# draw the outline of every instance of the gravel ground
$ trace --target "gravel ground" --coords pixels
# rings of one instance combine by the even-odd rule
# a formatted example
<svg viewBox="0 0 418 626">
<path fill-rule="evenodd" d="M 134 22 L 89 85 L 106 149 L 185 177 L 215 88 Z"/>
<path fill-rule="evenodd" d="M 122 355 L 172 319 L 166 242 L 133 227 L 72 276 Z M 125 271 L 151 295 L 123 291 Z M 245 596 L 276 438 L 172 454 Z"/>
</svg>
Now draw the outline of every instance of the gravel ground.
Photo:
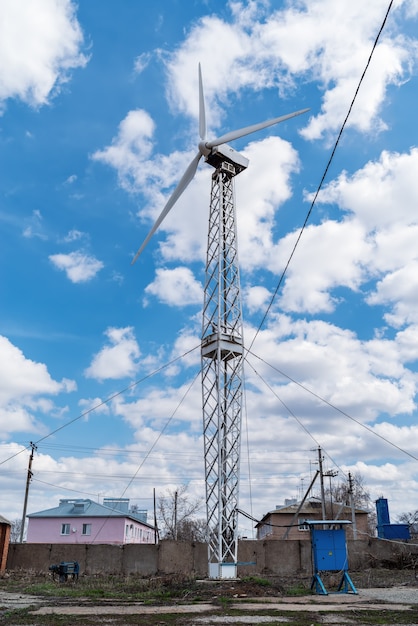
<svg viewBox="0 0 418 626">
<path fill-rule="evenodd" d="M 418 588 L 402 586 L 400 587 L 396 587 L 368 589 L 361 589 L 359 592 L 360 597 L 364 598 L 368 598 L 371 600 L 378 600 L 391 603 L 402 604 L 418 604 Z"/>
</svg>

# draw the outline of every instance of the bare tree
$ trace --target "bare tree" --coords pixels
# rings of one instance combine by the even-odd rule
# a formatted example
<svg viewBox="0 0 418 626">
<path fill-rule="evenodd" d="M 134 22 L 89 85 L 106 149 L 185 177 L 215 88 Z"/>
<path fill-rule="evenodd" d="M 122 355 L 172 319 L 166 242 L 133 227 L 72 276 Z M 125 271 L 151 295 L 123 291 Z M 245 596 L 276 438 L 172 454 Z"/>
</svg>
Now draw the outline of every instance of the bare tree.
<svg viewBox="0 0 418 626">
<path fill-rule="evenodd" d="M 17 543 L 21 540 L 20 539 L 22 524 L 22 520 L 20 519 L 16 519 L 12 521 L 11 525 L 10 542 L 13 543 Z"/>
<path fill-rule="evenodd" d="M 365 485 L 364 477 L 359 472 L 352 475 L 351 485 L 354 507 L 368 511 L 367 524 L 368 530 L 368 534 L 372 536 L 376 536 L 377 520 L 376 513 L 372 505 L 370 494 Z M 334 502 L 347 505 L 351 505 L 350 496 L 350 484 L 348 480 L 336 484 L 325 490 L 325 495 Z"/>
<path fill-rule="evenodd" d="M 352 494 L 355 507 L 369 510 L 371 507 L 371 500 L 370 495 L 365 486 L 364 478 L 361 474 L 357 473 L 352 476 Z M 329 488 L 325 490 L 325 495 L 332 498 L 333 501 L 337 503 L 350 504 L 350 485 L 348 480 L 331 486 L 331 489 Z"/>
<path fill-rule="evenodd" d="M 416 538 L 418 535 L 418 510 L 414 510 L 416 511 L 406 512 L 397 517 L 397 522 L 403 524 L 408 524 L 412 538 Z"/>
<path fill-rule="evenodd" d="M 183 541 L 205 541 L 206 529 L 206 521 L 195 517 L 198 512 L 202 510 L 202 499 L 191 498 L 187 491 L 187 485 L 183 485 L 173 489 L 167 489 L 163 496 L 158 499 L 157 507 L 160 529 L 160 538 Z"/>
</svg>

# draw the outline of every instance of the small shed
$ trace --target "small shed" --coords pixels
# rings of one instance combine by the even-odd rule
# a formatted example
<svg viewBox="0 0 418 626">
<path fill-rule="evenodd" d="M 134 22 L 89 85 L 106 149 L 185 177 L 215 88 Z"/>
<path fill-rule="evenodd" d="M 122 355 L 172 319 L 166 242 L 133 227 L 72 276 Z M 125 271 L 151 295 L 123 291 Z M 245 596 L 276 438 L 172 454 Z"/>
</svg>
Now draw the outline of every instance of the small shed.
<svg viewBox="0 0 418 626">
<path fill-rule="evenodd" d="M 0 515 L 0 572 L 5 572 L 7 559 L 10 540 L 11 527 L 11 523 L 7 519 Z"/>
</svg>

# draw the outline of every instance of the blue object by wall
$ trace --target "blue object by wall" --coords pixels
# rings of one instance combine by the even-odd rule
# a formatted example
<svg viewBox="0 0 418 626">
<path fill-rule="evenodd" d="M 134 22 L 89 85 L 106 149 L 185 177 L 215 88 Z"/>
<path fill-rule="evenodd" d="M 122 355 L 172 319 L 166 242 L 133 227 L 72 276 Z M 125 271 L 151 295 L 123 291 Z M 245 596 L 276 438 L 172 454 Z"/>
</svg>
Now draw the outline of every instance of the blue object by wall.
<svg viewBox="0 0 418 626">
<path fill-rule="evenodd" d="M 312 538 L 312 545 L 315 571 L 344 571 L 348 570 L 348 562 L 345 533 L 344 529 L 328 529 L 326 530 L 311 528 Z"/>
</svg>

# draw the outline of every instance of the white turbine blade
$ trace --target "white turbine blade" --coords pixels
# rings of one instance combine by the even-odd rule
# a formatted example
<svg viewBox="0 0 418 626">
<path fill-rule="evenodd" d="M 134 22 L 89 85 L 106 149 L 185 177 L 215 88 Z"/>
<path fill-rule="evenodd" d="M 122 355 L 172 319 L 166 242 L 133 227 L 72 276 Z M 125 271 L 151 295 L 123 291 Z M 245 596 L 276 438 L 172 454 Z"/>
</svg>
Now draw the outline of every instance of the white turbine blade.
<svg viewBox="0 0 418 626">
<path fill-rule="evenodd" d="M 133 265 L 136 261 L 148 243 L 151 238 L 167 215 L 189 184 L 193 178 L 197 169 L 201 156 L 200 151 L 194 158 L 186 170 L 176 187 L 166 204 L 164 208 L 133 259 L 130 265 Z"/>
<path fill-rule="evenodd" d="M 199 134 L 202 141 L 206 138 L 206 129 L 205 106 L 205 102 L 204 97 L 202 75 L 200 62 L 198 66 L 199 82 Z"/>
<path fill-rule="evenodd" d="M 279 117 L 256 124 L 244 128 L 229 132 L 214 140 L 210 141 L 205 144 L 208 149 L 226 143 L 263 129 L 299 115 L 308 111 L 309 108 L 298 111 Z"/>
</svg>

